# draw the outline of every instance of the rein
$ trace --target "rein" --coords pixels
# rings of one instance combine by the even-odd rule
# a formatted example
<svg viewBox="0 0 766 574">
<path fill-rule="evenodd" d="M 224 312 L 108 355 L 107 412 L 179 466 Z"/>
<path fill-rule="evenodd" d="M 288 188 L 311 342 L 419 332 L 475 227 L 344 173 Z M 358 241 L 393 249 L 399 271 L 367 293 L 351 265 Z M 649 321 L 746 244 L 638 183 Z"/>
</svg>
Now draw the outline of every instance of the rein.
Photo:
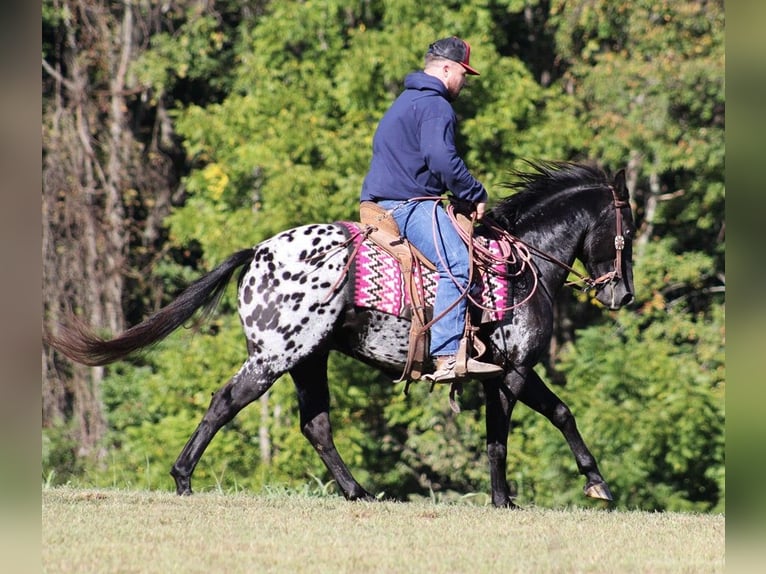
<svg viewBox="0 0 766 574">
<path fill-rule="evenodd" d="M 495 241 L 500 251 L 499 257 L 473 238 L 474 225 L 476 221 L 475 212 L 471 212 L 471 224 L 467 232 L 457 221 L 457 211 L 454 203 L 450 203 L 446 209 L 448 215 L 463 241 L 467 244 L 472 261 L 476 261 L 478 266 L 490 273 L 498 274 L 493 268 L 495 264 L 502 263 L 507 267 L 512 264 L 519 264 L 517 271 L 513 273 L 503 273 L 503 277 L 509 279 L 520 276 L 528 268 L 532 275 L 534 284 L 530 292 L 522 301 L 511 306 L 497 309 L 488 307 L 482 304 L 468 293 L 465 294 L 475 306 L 483 310 L 503 313 L 525 304 L 534 294 L 538 286 L 538 275 L 536 269 L 531 264 L 531 252 L 533 248 L 498 225 L 488 216 L 484 217 L 482 221 L 489 232 L 491 239 Z M 473 265 L 468 280 L 473 278 Z"/>
</svg>

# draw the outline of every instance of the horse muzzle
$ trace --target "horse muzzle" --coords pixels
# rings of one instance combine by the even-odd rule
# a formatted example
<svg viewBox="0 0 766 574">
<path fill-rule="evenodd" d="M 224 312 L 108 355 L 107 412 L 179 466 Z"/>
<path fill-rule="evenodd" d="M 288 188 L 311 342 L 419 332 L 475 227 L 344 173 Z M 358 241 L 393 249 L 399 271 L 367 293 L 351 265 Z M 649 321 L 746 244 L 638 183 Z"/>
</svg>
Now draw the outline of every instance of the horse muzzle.
<svg viewBox="0 0 766 574">
<path fill-rule="evenodd" d="M 616 310 L 631 303 L 635 299 L 632 291 L 628 288 L 623 280 L 615 279 L 607 283 L 597 290 L 595 297 L 598 301 L 610 310 Z"/>
</svg>

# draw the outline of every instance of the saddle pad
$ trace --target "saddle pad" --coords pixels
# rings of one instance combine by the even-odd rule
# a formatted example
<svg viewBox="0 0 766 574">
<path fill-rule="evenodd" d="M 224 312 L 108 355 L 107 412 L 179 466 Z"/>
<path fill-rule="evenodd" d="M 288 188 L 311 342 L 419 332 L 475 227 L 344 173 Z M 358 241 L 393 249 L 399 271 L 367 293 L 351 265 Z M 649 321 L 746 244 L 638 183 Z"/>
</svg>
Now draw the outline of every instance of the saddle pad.
<svg viewBox="0 0 766 574">
<path fill-rule="evenodd" d="M 341 222 L 348 230 L 351 235 L 357 254 L 351 269 L 355 306 L 374 309 L 400 317 L 409 316 L 408 308 L 411 304 L 398 261 L 374 242 L 364 238 L 360 224 L 352 222 Z M 499 260 L 500 250 L 496 243 L 482 237 L 477 237 L 492 253 L 499 261 L 490 272 L 483 271 L 474 279 L 473 298 L 486 308 L 501 310 L 490 312 L 489 320 L 499 320 L 503 314 L 502 310 L 508 304 L 508 283 L 504 264 Z M 436 287 L 439 277 L 438 273 L 417 265 L 412 272 L 417 286 L 424 295 L 425 305 L 433 307 Z"/>
</svg>

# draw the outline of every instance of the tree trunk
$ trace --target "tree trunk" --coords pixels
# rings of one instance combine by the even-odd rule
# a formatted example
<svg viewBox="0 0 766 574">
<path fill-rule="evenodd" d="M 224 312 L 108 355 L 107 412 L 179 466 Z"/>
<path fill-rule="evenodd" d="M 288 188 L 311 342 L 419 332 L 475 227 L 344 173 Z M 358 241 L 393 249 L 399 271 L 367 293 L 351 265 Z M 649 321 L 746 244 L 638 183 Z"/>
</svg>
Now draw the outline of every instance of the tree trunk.
<svg viewBox="0 0 766 574">
<path fill-rule="evenodd" d="M 131 130 L 144 103 L 139 90 L 129 87 L 129 65 L 145 41 L 141 35 L 152 29 L 152 15 L 138 12 L 131 2 L 112 3 L 89 0 L 54 0 L 53 5 L 64 15 L 56 31 L 55 52 L 44 59 L 43 162 L 43 294 L 44 327 L 55 335 L 58 323 L 72 310 L 93 327 L 111 336 L 125 329 L 126 277 L 140 277 L 149 257 L 158 257 L 153 249 L 131 254 L 130 243 L 142 245 L 158 241 L 163 220 L 170 207 L 171 186 L 178 180 L 167 156 L 158 150 L 157 129 Z M 47 347 L 43 351 L 42 426 L 69 424 L 80 456 L 99 455 L 99 444 L 107 429 L 100 389 L 105 369 L 74 366 Z M 136 138 L 142 133 L 152 134 L 145 143 Z M 141 216 L 131 211 L 139 204 Z M 150 295 L 149 300 L 159 301 L 162 297 Z M 136 26 L 136 16 L 145 19 Z M 156 117 L 144 111 L 141 117 Z M 159 131 L 168 136 L 164 124 Z"/>
</svg>

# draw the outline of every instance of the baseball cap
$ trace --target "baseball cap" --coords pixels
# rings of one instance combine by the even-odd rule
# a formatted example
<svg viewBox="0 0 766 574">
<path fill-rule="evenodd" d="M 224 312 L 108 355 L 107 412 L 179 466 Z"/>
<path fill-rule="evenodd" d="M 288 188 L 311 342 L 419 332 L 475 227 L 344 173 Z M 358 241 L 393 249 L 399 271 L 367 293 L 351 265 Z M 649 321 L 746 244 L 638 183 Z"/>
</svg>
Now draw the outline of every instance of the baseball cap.
<svg viewBox="0 0 766 574">
<path fill-rule="evenodd" d="M 448 59 L 459 63 L 466 71 L 469 75 L 480 75 L 478 71 L 469 65 L 470 51 L 470 47 L 469 43 L 457 37 L 453 36 L 452 37 L 444 38 L 436 41 L 429 46 L 427 53 L 439 57 Z"/>
</svg>

